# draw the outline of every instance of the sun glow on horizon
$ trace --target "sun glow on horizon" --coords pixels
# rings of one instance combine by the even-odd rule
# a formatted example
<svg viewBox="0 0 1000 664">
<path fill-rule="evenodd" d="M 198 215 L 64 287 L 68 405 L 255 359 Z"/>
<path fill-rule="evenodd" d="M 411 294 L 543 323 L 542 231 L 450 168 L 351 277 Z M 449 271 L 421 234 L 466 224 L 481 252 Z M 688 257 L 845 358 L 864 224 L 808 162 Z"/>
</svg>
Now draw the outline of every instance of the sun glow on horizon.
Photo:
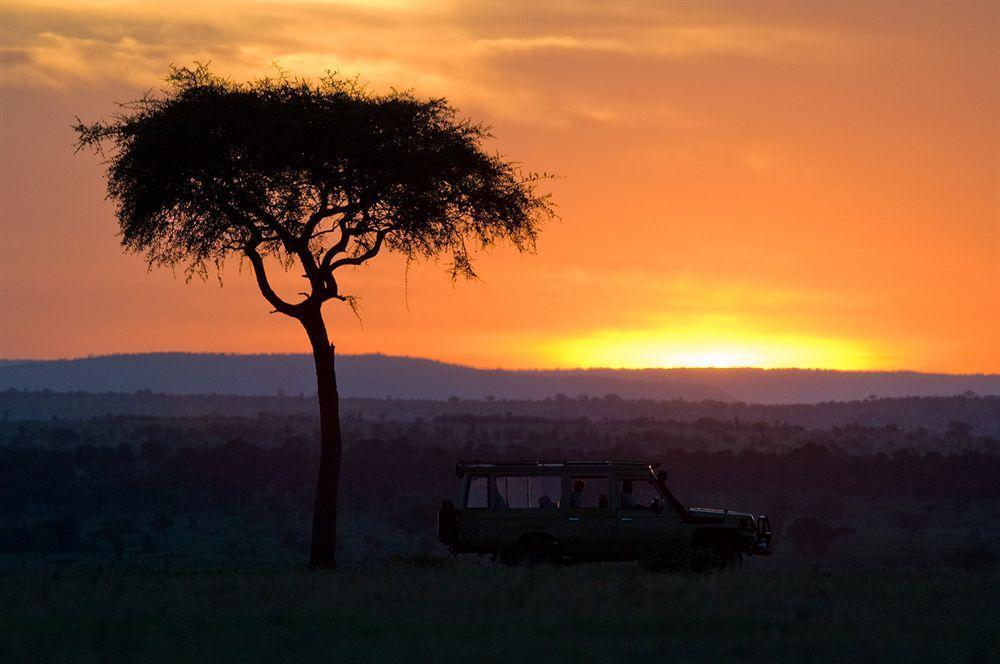
<svg viewBox="0 0 1000 664">
<path fill-rule="evenodd" d="M 549 347 L 550 354 L 560 366 L 624 368 L 716 368 L 751 367 L 768 369 L 789 368 L 851 370 L 879 369 L 871 350 L 856 342 L 803 335 L 776 335 L 696 328 L 675 330 L 647 331 L 602 331 L 591 336 L 566 341 Z"/>
</svg>

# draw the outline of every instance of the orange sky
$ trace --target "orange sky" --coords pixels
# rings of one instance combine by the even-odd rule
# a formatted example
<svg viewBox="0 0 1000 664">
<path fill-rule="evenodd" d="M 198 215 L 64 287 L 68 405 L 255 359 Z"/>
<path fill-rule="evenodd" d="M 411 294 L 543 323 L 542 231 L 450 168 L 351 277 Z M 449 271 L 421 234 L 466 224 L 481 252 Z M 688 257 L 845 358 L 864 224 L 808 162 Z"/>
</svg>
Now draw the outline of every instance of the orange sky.
<svg viewBox="0 0 1000 664">
<path fill-rule="evenodd" d="M 90 120 L 115 112 L 112 103 L 159 87 L 168 63 L 210 59 L 216 72 L 243 78 L 266 74 L 272 59 L 294 74 L 313 75 L 328 69 L 359 75 L 377 88 L 412 87 L 420 95 L 445 95 L 467 115 L 494 125 L 498 148 L 530 169 L 562 175 L 550 185 L 562 220 L 545 227 L 534 256 L 501 249 L 479 260 L 480 282 L 452 284 L 440 265 L 406 266 L 389 255 L 349 276 L 344 289 L 362 297 L 363 325 L 342 305 L 326 305 L 331 331 L 340 352 L 383 352 L 502 367 L 732 365 L 904 369 L 963 372 L 1000 370 L 1000 2 L 727 4 L 461 3 L 17 3 L 0 4 L 0 312 L 0 357 L 56 357 L 163 350 L 266 352 L 305 352 L 307 340 L 295 322 L 269 313 L 251 278 L 232 267 L 224 282 L 186 284 L 166 270 L 147 273 L 141 258 L 120 253 L 96 158 L 72 154 L 74 115 Z M 299 291 L 290 274 L 283 285 Z"/>
</svg>

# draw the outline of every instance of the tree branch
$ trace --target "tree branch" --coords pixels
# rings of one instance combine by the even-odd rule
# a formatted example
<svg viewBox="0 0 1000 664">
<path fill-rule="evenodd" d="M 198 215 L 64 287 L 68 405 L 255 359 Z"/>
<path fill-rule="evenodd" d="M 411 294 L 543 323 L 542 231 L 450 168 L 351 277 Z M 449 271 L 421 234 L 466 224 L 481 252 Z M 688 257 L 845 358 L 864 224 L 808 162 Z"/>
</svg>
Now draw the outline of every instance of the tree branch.
<svg viewBox="0 0 1000 664">
<path fill-rule="evenodd" d="M 245 193 L 241 187 L 228 187 L 222 186 L 222 191 L 233 195 L 239 199 L 244 209 L 251 210 L 264 226 L 268 230 L 275 234 L 281 241 L 289 253 L 295 253 L 296 238 L 288 232 L 274 216 L 263 207 L 256 205 L 252 198 Z M 225 200 L 225 196 L 216 196 L 221 201 Z M 235 212 L 240 213 L 233 208 Z"/>
<path fill-rule="evenodd" d="M 252 265 L 259 288 L 266 300 L 274 307 L 275 311 L 294 317 L 299 317 L 304 303 L 293 304 L 285 301 L 274 291 L 268 280 L 262 256 L 257 249 L 257 245 L 252 241 L 245 245 L 244 252 Z"/>
<path fill-rule="evenodd" d="M 342 221 L 340 228 L 341 235 L 337 242 L 326 251 L 320 264 L 321 271 L 329 271 L 331 263 L 336 255 L 344 252 L 347 248 L 353 235 L 353 234 Z"/>
<path fill-rule="evenodd" d="M 329 268 L 331 272 L 340 267 L 347 265 L 361 265 L 361 264 L 377 255 L 385 238 L 392 229 L 390 228 L 383 228 L 376 232 L 376 236 L 372 246 L 362 253 L 358 255 L 344 258 L 334 261 Z"/>
<path fill-rule="evenodd" d="M 310 216 L 304 226 L 300 241 L 307 243 L 314 236 L 316 228 L 325 219 L 338 214 L 343 215 L 343 220 L 354 214 L 357 210 L 357 206 L 348 204 L 339 206 L 322 207 Z"/>
</svg>

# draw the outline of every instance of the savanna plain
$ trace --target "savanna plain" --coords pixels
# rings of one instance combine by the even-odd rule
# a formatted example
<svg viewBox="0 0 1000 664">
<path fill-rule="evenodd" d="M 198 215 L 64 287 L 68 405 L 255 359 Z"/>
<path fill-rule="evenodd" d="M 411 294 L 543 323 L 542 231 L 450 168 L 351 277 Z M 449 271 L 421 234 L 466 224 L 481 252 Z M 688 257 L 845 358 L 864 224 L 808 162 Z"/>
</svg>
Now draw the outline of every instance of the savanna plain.
<svg viewBox="0 0 1000 664">
<path fill-rule="evenodd" d="M 993 661 L 1000 648 L 1000 455 L 1000 398 L 969 395 L 945 398 L 875 399 L 789 408 L 718 403 L 561 397 L 537 401 L 467 401 L 345 400 L 340 567 L 334 571 L 308 570 L 305 563 L 316 422 L 310 399 L 50 393 L 15 391 L 0 393 L 0 660 L 5 662 L 544 661 L 607 661 L 666 658 L 688 661 Z M 768 513 L 775 530 L 773 556 L 747 558 L 740 570 L 696 572 L 668 560 L 511 568 L 476 556 L 452 557 L 436 540 L 436 507 L 457 491 L 454 462 L 474 458 L 636 458 L 662 462 L 673 490 L 686 504 Z"/>
<path fill-rule="evenodd" d="M 745 660 L 808 661 L 991 661 L 1000 646 L 998 572 L 914 569 L 847 571 L 773 571 L 765 567 L 709 574 L 655 573 L 634 565 L 580 565 L 554 569 L 520 569 L 445 560 L 404 559 L 391 562 L 346 565 L 336 572 L 246 567 L 177 570 L 123 566 L 6 572 L 2 578 L 1 613 L 9 662 L 252 661 L 616 661 L 633 658 L 664 658 L 711 662 Z"/>
</svg>

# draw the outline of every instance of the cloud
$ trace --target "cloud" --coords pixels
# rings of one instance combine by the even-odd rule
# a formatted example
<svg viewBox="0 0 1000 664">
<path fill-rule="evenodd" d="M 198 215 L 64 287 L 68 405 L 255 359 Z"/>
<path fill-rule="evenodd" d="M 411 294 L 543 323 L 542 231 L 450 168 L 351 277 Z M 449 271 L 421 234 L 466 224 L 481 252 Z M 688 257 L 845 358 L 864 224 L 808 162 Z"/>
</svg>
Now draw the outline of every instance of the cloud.
<svg viewBox="0 0 1000 664">
<path fill-rule="evenodd" d="M 814 30 L 744 26 L 716 26 L 706 25 L 680 26 L 664 25 L 630 33 L 627 39 L 618 39 L 605 36 L 601 37 L 581 38 L 569 35 L 552 35 L 496 38 L 476 40 L 475 44 L 478 50 L 485 53 L 504 52 L 539 52 L 555 50 L 605 52 L 649 58 L 694 58 L 708 56 L 758 57 L 776 55 L 800 48 L 820 45 L 827 39 L 822 33 Z"/>
<path fill-rule="evenodd" d="M 0 67 L 5 67 L 21 65 L 30 62 L 30 55 L 28 51 L 24 49 L 12 48 L 0 48 Z"/>
<path fill-rule="evenodd" d="M 767 58 L 812 49 L 824 39 L 822 33 L 800 27 L 758 25 L 697 13 L 666 12 L 656 5 L 608 6 L 597 12 L 591 5 L 540 5 L 516 12 L 501 4 L 468 3 L 386 6 L 382 4 L 212 3 L 94 4 L 60 3 L 0 5 L 5 57 L 0 57 L 0 86 L 71 89 L 103 83 L 147 89 L 161 82 L 167 64 L 210 60 L 217 71 L 240 79 L 263 75 L 274 60 L 294 74 L 314 76 L 329 70 L 360 76 L 377 87 L 406 86 L 426 95 L 444 95 L 476 109 L 488 109 L 491 115 L 561 125 L 578 120 L 614 124 L 634 114 L 636 100 L 602 96 L 565 73 L 593 70 L 598 77 L 610 63 L 595 65 L 586 58 L 599 57 L 640 61 L 709 58 Z M 543 87 L 555 77 L 575 86 L 572 101 Z M 682 118 L 683 113 L 659 103 L 646 105 L 662 117 Z M 563 60 L 546 63 L 546 58 L 558 54 Z"/>
</svg>

